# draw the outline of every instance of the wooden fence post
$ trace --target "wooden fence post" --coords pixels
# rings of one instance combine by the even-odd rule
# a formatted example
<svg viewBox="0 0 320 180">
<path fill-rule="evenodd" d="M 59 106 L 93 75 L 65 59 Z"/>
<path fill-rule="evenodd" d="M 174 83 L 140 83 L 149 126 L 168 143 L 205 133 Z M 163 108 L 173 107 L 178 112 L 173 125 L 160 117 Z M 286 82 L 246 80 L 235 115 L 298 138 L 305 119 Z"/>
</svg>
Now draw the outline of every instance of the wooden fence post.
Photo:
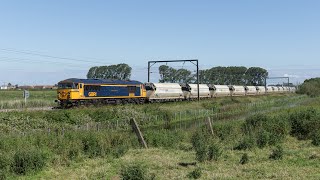
<svg viewBox="0 0 320 180">
<path fill-rule="evenodd" d="M 214 135 L 214 134 L 211 121 L 209 116 L 206 120 L 207 123 L 206 123 L 209 130 L 212 135 Z"/>
<path fill-rule="evenodd" d="M 135 132 L 141 145 L 145 148 L 149 148 L 147 146 L 147 144 L 144 139 L 141 131 L 140 130 L 140 129 L 135 119 L 133 118 L 131 118 L 130 121 L 130 123 L 134 132 Z"/>
</svg>

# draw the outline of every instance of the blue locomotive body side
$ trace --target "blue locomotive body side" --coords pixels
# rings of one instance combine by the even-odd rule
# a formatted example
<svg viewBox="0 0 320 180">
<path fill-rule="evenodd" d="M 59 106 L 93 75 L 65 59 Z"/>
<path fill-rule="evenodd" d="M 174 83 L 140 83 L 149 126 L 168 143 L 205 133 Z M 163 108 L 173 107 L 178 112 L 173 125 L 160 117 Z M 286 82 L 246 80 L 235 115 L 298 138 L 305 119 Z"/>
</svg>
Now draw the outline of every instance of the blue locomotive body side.
<svg viewBox="0 0 320 180">
<path fill-rule="evenodd" d="M 84 88 L 84 96 L 87 97 L 116 97 L 124 97 L 124 98 L 128 97 L 141 96 L 141 88 L 140 86 L 124 85 L 86 85 L 85 83 Z"/>
</svg>

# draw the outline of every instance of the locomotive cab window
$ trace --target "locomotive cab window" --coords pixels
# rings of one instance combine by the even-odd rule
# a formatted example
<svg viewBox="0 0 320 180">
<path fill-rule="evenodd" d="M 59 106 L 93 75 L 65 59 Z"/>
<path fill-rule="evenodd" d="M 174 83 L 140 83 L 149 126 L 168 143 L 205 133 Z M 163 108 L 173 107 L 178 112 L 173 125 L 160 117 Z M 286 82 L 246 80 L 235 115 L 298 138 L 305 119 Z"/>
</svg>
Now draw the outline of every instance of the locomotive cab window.
<svg viewBox="0 0 320 180">
<path fill-rule="evenodd" d="M 74 88 L 74 84 L 72 83 L 59 83 L 58 85 L 58 89 L 73 89 Z"/>
</svg>

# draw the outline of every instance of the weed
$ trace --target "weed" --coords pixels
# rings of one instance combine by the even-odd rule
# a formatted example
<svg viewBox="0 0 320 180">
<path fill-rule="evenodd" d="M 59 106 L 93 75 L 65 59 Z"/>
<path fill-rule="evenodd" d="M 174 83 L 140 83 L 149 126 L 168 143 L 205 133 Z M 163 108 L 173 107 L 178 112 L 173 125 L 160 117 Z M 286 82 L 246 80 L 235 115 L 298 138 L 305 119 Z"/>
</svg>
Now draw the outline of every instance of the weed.
<svg viewBox="0 0 320 180">
<path fill-rule="evenodd" d="M 147 173 L 146 168 L 143 166 L 139 164 L 133 164 L 126 166 L 122 168 L 120 173 L 121 179 L 126 180 L 145 180 L 149 179 Z"/>
<path fill-rule="evenodd" d="M 278 145 L 277 145 L 275 149 L 274 148 L 271 154 L 270 153 L 269 159 L 278 160 L 282 159 L 283 157 L 284 152 L 282 146 Z"/>
<path fill-rule="evenodd" d="M 307 108 L 309 109 L 305 109 L 291 113 L 289 117 L 292 129 L 291 131 L 291 135 L 298 138 L 299 139 L 307 139 L 311 137 L 311 135 L 315 129 L 319 129 L 320 127 L 320 120 L 315 109 L 311 108 Z"/>
<path fill-rule="evenodd" d="M 191 139 L 191 142 L 196 153 L 196 159 L 200 162 L 202 162 L 206 160 L 207 158 L 207 149 L 208 139 L 206 135 L 203 131 L 196 131 L 193 135 Z"/>
<path fill-rule="evenodd" d="M 314 133 L 313 134 L 311 140 L 312 138 L 312 144 L 316 146 L 320 146 L 320 132 L 316 132 Z"/>
<path fill-rule="evenodd" d="M 210 145 L 208 149 L 208 160 L 212 161 L 211 160 L 217 161 L 221 156 L 223 152 L 221 147 L 216 143 L 214 143 Z"/>
<path fill-rule="evenodd" d="M 239 144 L 238 142 L 238 145 L 233 148 L 236 150 L 245 150 L 254 148 L 256 144 L 255 145 L 256 141 L 255 138 L 252 136 L 245 136 Z"/>
<path fill-rule="evenodd" d="M 266 147 L 269 141 L 269 133 L 265 131 L 260 131 L 258 134 L 256 144 L 257 142 L 257 146 L 260 148 L 262 148 Z"/>
<path fill-rule="evenodd" d="M 35 149 L 23 148 L 25 149 L 20 149 L 14 154 L 13 159 L 12 168 L 13 172 L 14 172 L 19 175 L 24 175 L 26 174 L 34 171 L 35 172 L 42 170 L 46 163 L 46 158 L 44 154 L 40 151 Z"/>
<path fill-rule="evenodd" d="M 243 164 L 241 165 L 246 164 L 249 162 L 249 157 L 247 153 L 244 153 L 241 158 L 240 160 L 240 164 Z"/>
<path fill-rule="evenodd" d="M 200 167 L 197 167 L 197 168 L 188 174 L 187 177 L 191 179 L 199 179 L 201 177 L 202 173 L 202 171 Z"/>
</svg>

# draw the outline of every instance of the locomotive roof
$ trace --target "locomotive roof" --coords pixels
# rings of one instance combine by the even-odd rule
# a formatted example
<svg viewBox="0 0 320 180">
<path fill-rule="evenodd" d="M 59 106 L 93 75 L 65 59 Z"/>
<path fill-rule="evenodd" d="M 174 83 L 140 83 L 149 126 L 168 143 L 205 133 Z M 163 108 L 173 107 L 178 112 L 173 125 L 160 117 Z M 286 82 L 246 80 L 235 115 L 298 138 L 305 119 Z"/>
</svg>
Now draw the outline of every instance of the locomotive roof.
<svg viewBox="0 0 320 180">
<path fill-rule="evenodd" d="M 71 79 L 67 79 L 59 82 L 60 83 L 76 83 L 93 84 L 142 84 L 141 82 L 133 80 L 123 81 L 125 80 L 118 80 L 102 79 L 83 79 L 73 78 L 69 78 Z"/>
</svg>

